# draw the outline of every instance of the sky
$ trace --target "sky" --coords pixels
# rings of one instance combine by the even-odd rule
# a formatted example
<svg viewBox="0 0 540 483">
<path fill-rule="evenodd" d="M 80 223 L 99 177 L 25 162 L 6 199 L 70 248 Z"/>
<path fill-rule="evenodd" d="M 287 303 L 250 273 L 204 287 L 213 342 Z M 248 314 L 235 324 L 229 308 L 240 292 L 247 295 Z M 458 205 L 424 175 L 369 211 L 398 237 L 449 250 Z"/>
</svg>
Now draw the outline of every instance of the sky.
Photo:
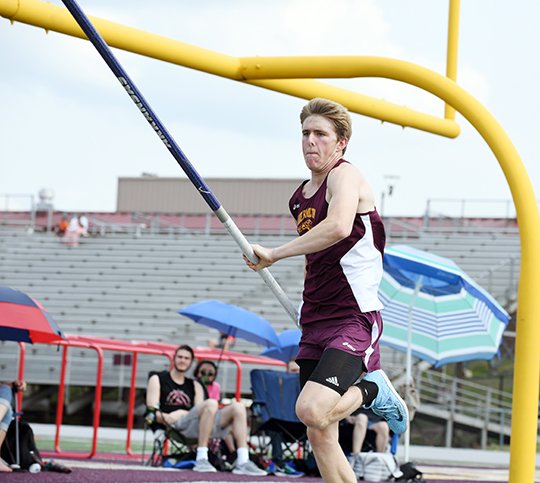
<svg viewBox="0 0 540 483">
<path fill-rule="evenodd" d="M 0 18 L 0 209 L 29 209 L 29 199 L 45 188 L 54 194 L 54 209 L 69 211 L 115 211 L 118 178 L 146 173 L 170 177 L 186 176 L 89 42 Z M 408 61 L 445 74 L 448 0 L 276 0 L 269 2 L 249 0 L 79 0 L 80 7 L 89 14 L 233 56 L 278 55 L 379 55 Z M 299 112 L 307 101 L 119 50 L 113 49 L 120 63 L 203 178 L 309 178 L 302 158 Z M 434 213 L 501 216 L 513 213 L 510 190 L 494 154 L 473 127 L 458 113 L 461 136 L 451 139 L 353 114 L 353 134 L 346 156 L 367 177 L 375 193 L 379 210 L 388 216 L 421 216 L 429 199 Z M 540 109 L 540 63 L 535 52 L 540 42 L 540 2 L 533 0 L 511 2 L 500 0 L 463 0 L 461 7 L 457 82 L 493 114 L 517 148 L 535 190 L 536 199 L 540 198 L 540 131 L 535 120 Z M 445 106 L 440 99 L 404 83 L 380 79 L 322 80 L 361 93 L 442 117 Z"/>
</svg>

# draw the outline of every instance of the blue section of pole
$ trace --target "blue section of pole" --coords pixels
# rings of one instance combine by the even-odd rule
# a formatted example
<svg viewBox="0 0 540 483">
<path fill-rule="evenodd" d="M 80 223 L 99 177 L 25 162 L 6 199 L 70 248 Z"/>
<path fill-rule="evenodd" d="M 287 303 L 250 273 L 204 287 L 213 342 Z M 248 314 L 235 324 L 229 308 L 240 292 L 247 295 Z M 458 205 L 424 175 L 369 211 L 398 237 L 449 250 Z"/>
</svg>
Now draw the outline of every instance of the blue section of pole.
<svg viewBox="0 0 540 483">
<path fill-rule="evenodd" d="M 252 247 L 195 169 L 171 136 L 113 54 L 108 46 L 87 17 L 74 0 L 62 0 L 66 7 L 104 60 L 113 72 L 130 97 L 156 133 L 168 149 L 214 213 L 240 247 L 245 256 L 255 264 L 258 260 Z M 267 268 L 258 271 L 258 273 L 279 301 L 293 321 L 298 325 L 298 315 L 297 310 Z"/>
<path fill-rule="evenodd" d="M 221 207 L 220 203 L 203 180 L 154 112 L 144 97 L 125 71 L 101 36 L 75 1 L 71 0 L 62 0 L 66 7 L 117 78 L 130 97 L 163 143 L 169 150 L 185 173 L 209 206 L 215 212 Z"/>
</svg>

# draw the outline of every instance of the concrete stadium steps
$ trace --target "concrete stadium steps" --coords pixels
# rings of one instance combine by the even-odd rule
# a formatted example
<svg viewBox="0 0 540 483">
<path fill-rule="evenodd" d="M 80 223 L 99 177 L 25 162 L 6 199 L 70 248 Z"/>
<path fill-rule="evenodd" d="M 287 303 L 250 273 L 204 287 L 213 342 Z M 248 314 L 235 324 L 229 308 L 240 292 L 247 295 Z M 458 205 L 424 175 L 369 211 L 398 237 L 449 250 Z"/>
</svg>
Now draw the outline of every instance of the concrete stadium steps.
<svg viewBox="0 0 540 483">
<path fill-rule="evenodd" d="M 239 285 L 244 278 L 236 275 L 220 276 L 214 273 L 210 274 L 203 271 L 197 274 L 176 274 L 172 277 L 168 277 L 158 274 L 149 275 L 145 273 L 131 274 L 111 273 L 104 269 L 91 274 L 80 272 L 64 273 L 37 273 L 32 270 L 33 280 L 29 286 L 39 287 L 45 285 L 49 287 L 83 287 L 95 285 L 102 283 L 110 289 L 127 287 L 134 290 L 138 288 L 143 290 L 151 282 L 153 288 L 156 284 L 160 284 L 161 290 L 173 290 L 182 285 L 196 286 L 197 281 L 207 283 L 207 287 L 211 287 L 214 282 L 217 286 L 226 285 L 228 281 Z M 28 277 L 27 273 L 21 269 L 11 270 L 7 267 L 0 276 L 0 280 L 6 279 L 26 281 Z M 258 280 L 251 271 L 246 279 L 250 281 L 249 286 L 253 287 L 252 280 Z"/>
<path fill-rule="evenodd" d="M 294 327 L 293 323 L 259 276 L 247 268 L 241 258 L 237 245 L 229 236 L 196 234 L 135 236 L 118 234 L 85 238 L 78 247 L 67 247 L 55 236 L 39 233 L 29 235 L 22 231 L 0 229 L 0 284 L 23 290 L 42 302 L 66 333 L 130 340 L 166 341 L 176 343 L 188 343 L 194 346 L 206 346 L 209 339 L 217 337 L 217 332 L 178 315 L 176 310 L 203 299 L 216 299 L 236 304 L 253 311 L 270 321 L 277 332 Z M 509 268 L 500 262 L 512 257 L 519 259 L 519 240 L 517 236 L 490 234 L 430 233 L 426 232 L 413 239 L 392 238 L 387 245 L 404 243 L 451 258 L 474 278 L 490 273 L 491 292 L 503 302 L 517 285 L 518 266 L 512 282 Z M 303 282 L 303 256 L 281 261 L 270 270 L 296 306 L 300 301 Z M 28 355 L 27 372 L 29 380 L 47 381 L 51 370 L 45 361 L 42 365 L 41 349 Z M 258 236 L 256 241 L 268 246 L 274 246 L 289 240 L 291 236 Z M 238 339 L 235 350 L 258 355 L 263 347 Z M 403 355 L 383 348 L 384 364 L 400 364 Z M 93 368 L 89 374 L 74 375 L 74 383 L 94 385 Z M 9 367 L 10 356 L 1 351 L 0 366 Z M 486 289 L 485 278 L 479 281 Z M 0 371 L 1 378 L 8 369 Z"/>
<path fill-rule="evenodd" d="M 288 317 L 258 275 L 247 268 L 241 257 L 236 243 L 227 236 L 185 235 L 174 237 L 166 235 L 137 238 L 129 235 L 85 238 L 78 247 L 64 246 L 58 238 L 45 234 L 28 235 L 22 232 L 6 234 L 0 231 L 0 284 L 23 290 L 39 300 L 54 317 L 65 333 L 129 340 L 166 341 L 176 343 L 188 343 L 194 346 L 206 346 L 209 339 L 217 338 L 217 331 L 198 324 L 176 313 L 178 309 L 205 299 L 217 299 L 241 305 L 260 314 L 276 326 L 290 329 L 292 322 L 286 323 Z M 58 383 L 49 376 L 55 372 L 39 350 L 28 354 L 26 372 L 30 381 Z M 272 271 L 279 283 L 294 281 L 297 304 L 303 273 L 303 259 L 288 260 Z M 234 348 L 242 352 L 258 354 L 265 348 L 239 339 Z M 71 375 L 73 383 L 94 385 L 94 367 L 88 374 L 75 372 Z M 269 245 L 281 243 L 283 238 L 270 237 L 264 242 Z M 0 356 L 0 364 L 10 359 L 3 352 Z M 249 308 L 243 302 L 250 301 Z M 113 377 L 111 385 L 117 384 Z"/>
</svg>

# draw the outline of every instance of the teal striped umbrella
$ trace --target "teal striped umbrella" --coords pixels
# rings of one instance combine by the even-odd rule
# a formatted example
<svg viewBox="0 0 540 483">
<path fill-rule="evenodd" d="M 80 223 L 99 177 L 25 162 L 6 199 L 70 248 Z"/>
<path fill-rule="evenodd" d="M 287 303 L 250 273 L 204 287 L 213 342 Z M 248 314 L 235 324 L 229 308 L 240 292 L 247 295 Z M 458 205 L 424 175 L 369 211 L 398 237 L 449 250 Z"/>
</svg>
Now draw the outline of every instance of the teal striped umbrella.
<svg viewBox="0 0 540 483">
<path fill-rule="evenodd" d="M 404 245 L 399 245 L 385 249 L 383 278 L 380 286 L 379 295 L 385 307 L 382 312 L 384 327 L 381 343 L 399 350 L 407 351 L 409 367 L 411 354 L 437 367 L 445 364 L 480 359 L 491 359 L 497 352 L 509 317 L 507 313 L 490 294 L 476 283 L 451 260 Z"/>
</svg>

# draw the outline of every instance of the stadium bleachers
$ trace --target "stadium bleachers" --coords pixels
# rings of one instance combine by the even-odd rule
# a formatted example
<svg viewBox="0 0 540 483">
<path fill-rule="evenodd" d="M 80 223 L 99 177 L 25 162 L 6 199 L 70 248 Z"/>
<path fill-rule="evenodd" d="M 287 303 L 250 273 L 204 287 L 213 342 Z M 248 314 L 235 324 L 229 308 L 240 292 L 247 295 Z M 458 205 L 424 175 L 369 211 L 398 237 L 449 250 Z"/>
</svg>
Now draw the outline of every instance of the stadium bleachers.
<svg viewBox="0 0 540 483">
<path fill-rule="evenodd" d="M 22 290 L 40 301 L 53 316 L 65 333 L 118 339 L 181 343 L 188 343 L 194 346 L 206 346 L 209 339 L 217 337 L 217 332 L 177 314 L 177 310 L 195 302 L 207 299 L 217 299 L 253 310 L 270 321 L 278 332 L 295 326 L 276 302 L 260 277 L 247 268 L 234 241 L 227 236 L 185 235 L 180 236 L 158 235 L 135 237 L 131 235 L 100 236 L 85 238 L 78 247 L 64 246 L 60 238 L 47 233 L 28 234 L 17 230 L 4 230 L 0 237 L 0 284 Z M 57 358 L 47 355 L 49 348 L 38 344 L 27 354 L 27 379 L 40 384 L 58 383 Z M 295 305 L 299 301 L 304 261 L 297 257 L 276 266 L 272 272 L 279 283 L 293 290 L 288 292 Z M 90 350 L 73 351 L 69 377 L 73 384 L 94 384 L 96 367 L 90 367 L 82 354 L 87 354 L 86 359 L 91 359 Z M 9 372 L 16 346 L 12 343 L 5 343 L 0 356 L 0 373 Z M 234 350 L 249 353 L 261 353 L 263 347 L 238 339 Z M 111 368 L 103 384 L 117 386 L 119 368 Z M 153 366 L 154 361 L 149 361 L 147 367 L 140 367 L 141 385 L 145 383 L 145 375 Z M 271 236 L 265 243 L 277 243 L 281 240 Z"/>
<path fill-rule="evenodd" d="M 239 305 L 268 319 L 278 333 L 294 325 L 260 277 L 246 267 L 235 242 L 227 234 L 187 233 L 158 233 L 149 229 L 136 233 L 111 231 L 85 238 L 78 247 L 65 246 L 54 234 L 12 227 L 0 227 L 0 284 L 27 292 L 43 304 L 66 333 L 117 339 L 185 343 L 195 346 L 206 346 L 209 339 L 217 337 L 216 332 L 177 314 L 177 310 L 192 303 L 207 299 L 216 299 Z M 519 270 L 519 239 L 515 230 L 473 232 L 431 229 L 425 230 L 418 228 L 414 233 L 410 230 L 390 230 L 388 245 L 407 244 L 451 258 L 508 308 L 515 300 Z M 29 381 L 41 384 L 57 384 L 60 357 L 55 347 L 37 344 L 28 350 L 26 372 Z M 300 302 L 303 274 L 303 257 L 297 257 L 276 263 L 270 270 L 295 305 Z M 89 349 L 70 350 L 69 379 L 72 384 L 95 385 L 95 356 Z M 105 386 L 129 385 L 129 368 L 114 365 L 110 354 L 106 356 Z M 0 377 L 7 380 L 16 373 L 12 363 L 18 347 L 13 342 L 0 343 Z M 165 361 L 147 356 L 140 362 L 138 386 L 144 386 L 147 372 Z M 254 240 L 270 246 L 282 243 L 294 235 L 259 235 Z M 263 347 L 238 339 L 234 350 L 254 354 L 262 352 Z M 385 349 L 383 361 L 399 364 L 402 357 Z M 246 373 L 243 388 L 247 390 L 249 386 Z"/>
</svg>

